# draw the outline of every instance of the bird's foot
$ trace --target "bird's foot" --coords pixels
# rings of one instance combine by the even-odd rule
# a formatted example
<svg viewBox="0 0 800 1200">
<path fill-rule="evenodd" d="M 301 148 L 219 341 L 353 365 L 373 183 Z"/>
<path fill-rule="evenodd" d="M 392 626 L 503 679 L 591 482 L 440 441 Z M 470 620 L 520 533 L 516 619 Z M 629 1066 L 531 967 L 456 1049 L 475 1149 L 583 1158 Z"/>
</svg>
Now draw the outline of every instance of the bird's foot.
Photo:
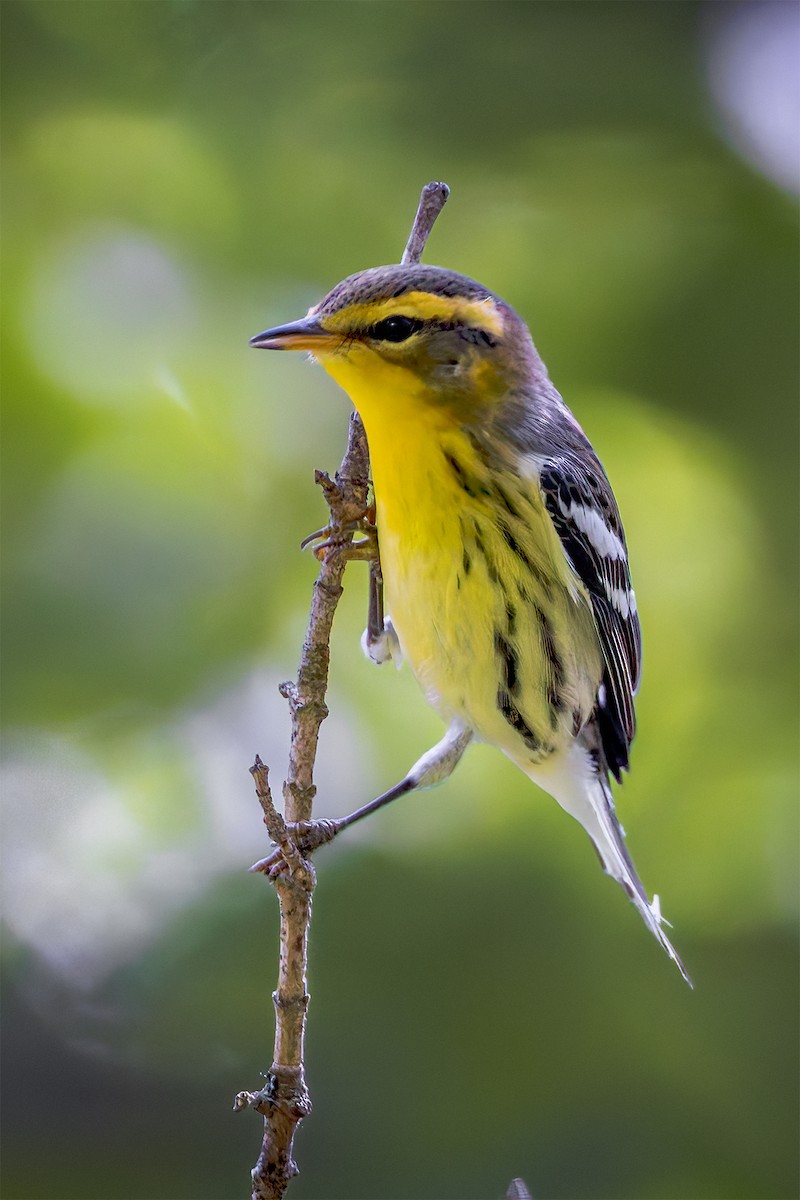
<svg viewBox="0 0 800 1200">
<path fill-rule="evenodd" d="M 322 819 L 314 821 L 305 821 L 286 825 L 288 839 L 285 845 L 273 843 L 274 848 L 268 856 L 252 865 L 249 870 L 254 873 L 263 873 L 273 879 L 291 870 L 293 859 L 307 860 L 319 847 L 331 841 L 344 826 L 344 821 L 333 819 Z"/>
<path fill-rule="evenodd" d="M 366 657 L 377 665 L 381 665 L 389 661 L 394 661 L 398 670 L 402 664 L 403 656 L 398 637 L 390 617 L 386 617 L 381 631 L 375 635 L 368 626 L 364 631 L 361 638 L 361 648 Z"/>
<path fill-rule="evenodd" d="M 373 561 L 378 558 L 378 545 L 377 530 L 374 520 L 374 508 L 370 507 L 358 518 L 339 525 L 328 525 L 308 535 L 301 543 L 301 550 L 310 547 L 316 558 L 321 559 L 329 548 L 339 548 L 347 559 Z"/>
</svg>

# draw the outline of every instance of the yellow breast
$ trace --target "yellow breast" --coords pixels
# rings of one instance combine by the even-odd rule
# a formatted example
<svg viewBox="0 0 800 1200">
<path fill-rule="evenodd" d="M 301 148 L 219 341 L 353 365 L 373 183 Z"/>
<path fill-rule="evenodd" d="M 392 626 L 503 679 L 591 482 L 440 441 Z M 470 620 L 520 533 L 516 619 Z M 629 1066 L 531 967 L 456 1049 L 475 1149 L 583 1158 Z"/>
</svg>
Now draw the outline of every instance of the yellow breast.
<svg viewBox="0 0 800 1200">
<path fill-rule="evenodd" d="M 461 547 L 458 485 L 447 472 L 441 445 L 459 435 L 451 415 L 426 403 L 418 381 L 412 372 L 371 362 L 367 378 L 360 363 L 334 358 L 323 364 L 348 393 L 365 423 L 370 450 L 387 605 L 405 654 L 432 703 L 441 704 L 444 678 L 450 671 L 452 607 Z"/>
<path fill-rule="evenodd" d="M 456 716 L 517 760 L 550 751 L 565 731 L 590 712 L 601 668 L 591 621 L 582 602 L 577 603 L 557 537 L 535 487 L 520 488 L 520 480 L 490 480 L 474 446 L 451 412 L 427 399 L 416 376 L 395 366 L 377 367 L 366 374 L 360 362 L 334 357 L 323 364 L 349 394 L 364 421 L 370 448 L 387 606 L 405 654 L 430 703 L 448 720 Z M 516 486 L 521 520 L 503 513 L 495 483 L 505 495 Z M 563 698 L 557 711 L 553 708 L 555 657 Z M 582 633 L 576 648 L 573 626 L 576 622 Z M 545 607 L 549 614 L 544 634 L 541 619 Z"/>
</svg>

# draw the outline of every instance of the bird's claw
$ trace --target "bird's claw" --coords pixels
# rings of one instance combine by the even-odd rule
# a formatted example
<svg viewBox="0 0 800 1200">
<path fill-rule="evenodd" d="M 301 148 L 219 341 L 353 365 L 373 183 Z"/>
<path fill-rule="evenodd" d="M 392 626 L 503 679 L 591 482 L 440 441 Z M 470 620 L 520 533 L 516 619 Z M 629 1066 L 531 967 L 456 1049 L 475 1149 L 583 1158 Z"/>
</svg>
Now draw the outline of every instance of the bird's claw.
<svg viewBox="0 0 800 1200">
<path fill-rule="evenodd" d="M 377 556 L 377 529 L 371 517 L 373 512 L 369 510 L 359 518 L 336 526 L 328 525 L 309 534 L 301 543 L 301 550 L 312 546 L 312 552 L 318 559 L 322 558 L 328 549 L 335 548 L 340 549 L 346 558 L 353 560 L 374 560 Z M 354 535 L 364 535 L 353 541 Z"/>
<path fill-rule="evenodd" d="M 252 865 L 249 870 L 254 873 L 264 873 L 269 879 L 274 879 L 292 869 L 294 859 L 306 860 L 321 846 L 332 840 L 341 829 L 341 822 L 334 819 L 324 819 L 316 821 L 304 821 L 286 825 L 289 840 L 284 844 L 273 843 L 274 848 L 270 854 Z"/>
</svg>

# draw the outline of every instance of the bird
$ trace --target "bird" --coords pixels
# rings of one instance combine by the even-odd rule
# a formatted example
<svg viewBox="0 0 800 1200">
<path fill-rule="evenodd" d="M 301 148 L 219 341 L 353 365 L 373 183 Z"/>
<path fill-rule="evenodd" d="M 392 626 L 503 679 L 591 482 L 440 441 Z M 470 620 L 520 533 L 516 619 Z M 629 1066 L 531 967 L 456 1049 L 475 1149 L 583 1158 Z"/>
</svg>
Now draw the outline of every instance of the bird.
<svg viewBox="0 0 800 1200">
<path fill-rule="evenodd" d="M 449 776 L 473 739 L 492 744 L 584 827 L 607 874 L 620 884 L 649 928 L 691 987 L 691 979 L 665 931 L 658 895 L 650 900 L 625 844 L 610 785 L 628 771 L 642 658 L 641 629 L 620 512 L 608 478 L 586 434 L 554 386 L 523 319 L 499 296 L 470 277 L 439 266 L 405 263 L 365 269 L 342 280 L 301 319 L 266 330 L 249 340 L 254 348 L 307 351 L 345 391 L 362 419 L 368 440 L 382 571 L 389 614 L 382 634 L 365 647 L 376 662 L 403 655 L 429 703 L 448 724 L 444 738 L 416 762 L 402 782 L 340 823 L 345 825 L 412 789 L 433 786 Z"/>
</svg>

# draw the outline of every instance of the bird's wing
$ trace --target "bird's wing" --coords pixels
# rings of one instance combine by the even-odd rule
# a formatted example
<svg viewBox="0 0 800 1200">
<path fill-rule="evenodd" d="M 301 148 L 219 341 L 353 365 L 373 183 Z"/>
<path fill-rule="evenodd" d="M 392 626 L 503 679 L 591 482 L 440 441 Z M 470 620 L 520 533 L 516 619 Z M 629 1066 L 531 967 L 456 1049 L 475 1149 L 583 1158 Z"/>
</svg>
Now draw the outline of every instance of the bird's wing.
<svg viewBox="0 0 800 1200">
<path fill-rule="evenodd" d="M 609 483 L 597 459 L 567 451 L 547 458 L 540 469 L 540 484 L 546 505 L 569 562 L 588 592 L 605 663 L 604 676 L 597 695 L 597 720 L 607 766 L 618 781 L 629 764 L 629 750 L 636 726 L 634 702 L 641 672 L 641 631 L 630 575 L 625 538 L 619 511 Z"/>
</svg>

